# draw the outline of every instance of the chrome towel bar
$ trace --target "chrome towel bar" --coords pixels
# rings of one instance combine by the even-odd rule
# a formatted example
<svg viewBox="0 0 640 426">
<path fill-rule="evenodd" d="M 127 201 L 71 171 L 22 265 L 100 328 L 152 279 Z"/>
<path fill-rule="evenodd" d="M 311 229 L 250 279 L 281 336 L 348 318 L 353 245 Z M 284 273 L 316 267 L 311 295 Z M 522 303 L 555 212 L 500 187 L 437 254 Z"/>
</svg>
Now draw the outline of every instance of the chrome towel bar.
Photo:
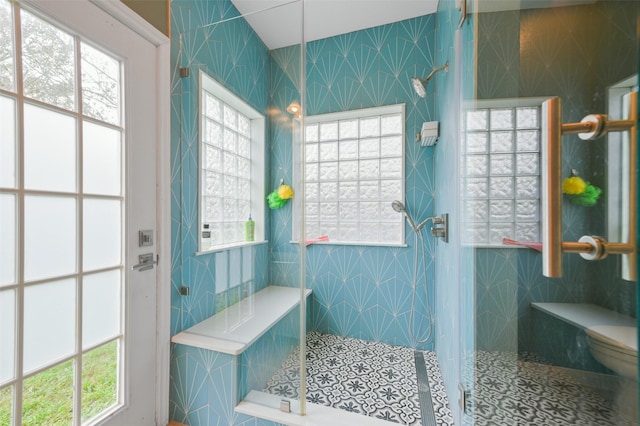
<svg viewBox="0 0 640 426">
<path fill-rule="evenodd" d="M 596 260 L 604 258 L 609 254 L 623 254 L 623 263 L 628 266 L 623 270 L 623 279 L 635 281 L 637 276 L 636 265 L 636 194 L 637 116 L 637 91 L 629 95 L 628 120 L 608 120 L 606 115 L 593 114 L 587 116 L 579 123 L 562 123 L 562 102 L 560 98 L 552 98 L 542 103 L 541 115 L 543 132 L 542 137 L 542 186 L 541 190 L 542 210 L 542 240 L 543 276 L 555 278 L 562 277 L 562 252 L 580 253 L 586 260 Z M 627 210 L 624 221 L 628 221 L 627 232 L 622 242 L 607 242 L 604 238 L 596 236 L 583 236 L 576 242 L 562 242 L 562 134 L 577 134 L 583 140 L 595 139 L 612 131 L 629 131 L 628 145 L 629 177 Z"/>
</svg>

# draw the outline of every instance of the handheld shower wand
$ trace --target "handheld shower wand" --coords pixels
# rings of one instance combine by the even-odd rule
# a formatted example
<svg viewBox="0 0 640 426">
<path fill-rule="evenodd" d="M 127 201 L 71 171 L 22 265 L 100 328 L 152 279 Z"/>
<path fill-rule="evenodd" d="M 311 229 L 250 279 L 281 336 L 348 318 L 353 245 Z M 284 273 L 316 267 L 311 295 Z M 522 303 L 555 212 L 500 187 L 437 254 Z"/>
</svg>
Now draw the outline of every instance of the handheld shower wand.
<svg viewBox="0 0 640 426">
<path fill-rule="evenodd" d="M 435 225 L 443 224 L 443 218 L 435 216 L 427 218 L 421 222 L 416 226 L 414 222 L 406 211 L 405 207 L 401 201 L 397 200 L 392 202 L 392 206 L 393 210 L 404 215 L 413 231 L 417 234 L 430 220 Z"/>
<path fill-rule="evenodd" d="M 417 233 L 419 230 L 411 218 L 408 214 L 402 202 L 398 200 L 394 200 L 391 205 L 394 211 L 401 213 L 405 216 L 409 224 L 413 231 Z"/>
</svg>

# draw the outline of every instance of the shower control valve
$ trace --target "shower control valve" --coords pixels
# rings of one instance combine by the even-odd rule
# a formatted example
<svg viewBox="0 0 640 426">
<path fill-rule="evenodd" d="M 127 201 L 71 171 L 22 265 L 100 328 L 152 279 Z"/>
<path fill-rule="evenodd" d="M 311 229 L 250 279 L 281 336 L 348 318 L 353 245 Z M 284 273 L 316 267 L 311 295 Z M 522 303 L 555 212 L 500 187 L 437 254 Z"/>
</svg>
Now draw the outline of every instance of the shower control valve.
<svg viewBox="0 0 640 426">
<path fill-rule="evenodd" d="M 433 225 L 435 225 L 431 227 L 431 233 L 433 237 L 438 238 L 443 238 L 444 242 L 448 242 L 448 213 L 444 213 L 439 217 L 433 217 Z"/>
</svg>

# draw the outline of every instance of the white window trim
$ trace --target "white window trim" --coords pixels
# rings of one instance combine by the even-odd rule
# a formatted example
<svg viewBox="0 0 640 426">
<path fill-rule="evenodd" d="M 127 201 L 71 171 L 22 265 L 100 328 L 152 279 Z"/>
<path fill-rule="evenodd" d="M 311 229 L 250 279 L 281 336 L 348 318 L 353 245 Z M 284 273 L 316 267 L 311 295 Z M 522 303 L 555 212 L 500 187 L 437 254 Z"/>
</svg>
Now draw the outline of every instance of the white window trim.
<svg viewBox="0 0 640 426">
<path fill-rule="evenodd" d="M 265 142 L 266 122 L 265 117 L 224 86 L 216 81 L 200 69 L 199 74 L 198 99 L 198 119 L 199 123 L 198 148 L 198 232 L 197 240 L 198 244 L 196 255 L 219 252 L 225 250 L 265 243 L 265 196 L 264 192 L 265 184 Z M 251 160 L 250 166 L 251 170 L 250 186 L 251 196 L 250 212 L 255 223 L 255 241 L 244 241 L 214 245 L 205 251 L 200 249 L 200 233 L 203 227 L 202 207 L 203 187 L 202 176 L 203 146 L 202 142 L 203 128 L 202 112 L 203 90 L 206 90 L 225 103 L 243 114 L 250 119 L 250 126 L 251 136 L 250 140 Z"/>
<path fill-rule="evenodd" d="M 323 114 L 304 117 L 303 126 L 293 126 L 302 134 L 294 136 L 294 141 L 300 141 L 300 143 L 294 143 L 293 151 L 294 165 L 293 178 L 299 188 L 305 184 L 305 179 L 302 173 L 302 164 L 306 163 L 305 150 L 300 148 L 306 146 L 305 125 L 334 121 L 340 121 L 371 116 L 382 116 L 401 112 L 403 118 L 402 129 L 402 143 L 401 166 L 402 173 L 401 182 L 401 193 L 398 198 L 405 205 L 405 194 L 406 172 L 405 168 L 406 150 L 406 107 L 404 103 L 396 104 Z M 391 247 L 407 247 L 406 240 L 406 228 L 403 214 L 397 214 L 402 217 L 401 236 L 400 242 L 373 242 L 325 241 L 313 242 L 313 244 L 328 245 L 356 246 Z M 305 200 L 301 197 L 294 197 L 292 220 L 292 238 L 290 243 L 299 244 L 303 239 L 299 234 L 302 229 L 301 222 L 303 220 Z"/>
</svg>

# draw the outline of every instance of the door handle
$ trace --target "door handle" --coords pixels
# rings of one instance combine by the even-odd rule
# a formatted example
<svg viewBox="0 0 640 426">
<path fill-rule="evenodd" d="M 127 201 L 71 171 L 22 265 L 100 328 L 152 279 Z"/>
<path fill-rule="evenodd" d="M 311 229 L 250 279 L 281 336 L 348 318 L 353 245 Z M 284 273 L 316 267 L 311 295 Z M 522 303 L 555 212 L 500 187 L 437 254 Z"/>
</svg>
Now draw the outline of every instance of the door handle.
<svg viewBox="0 0 640 426">
<path fill-rule="evenodd" d="M 132 265 L 132 270 L 136 270 L 140 272 L 148 270 L 153 268 L 158 262 L 158 258 L 154 259 L 153 253 L 148 253 L 146 254 L 142 254 L 138 256 L 139 263 L 133 266 Z"/>
<path fill-rule="evenodd" d="M 629 118 L 625 120 L 608 120 L 605 115 L 588 115 L 579 123 L 562 123 L 562 107 L 561 98 L 554 97 L 542 103 L 542 123 L 545 130 L 542 139 L 542 167 L 544 171 L 542 175 L 542 246 L 543 276 L 555 278 L 562 278 L 562 252 L 580 253 L 582 257 L 588 260 L 596 260 L 604 258 L 609 254 L 623 254 L 623 264 L 627 265 L 622 277 L 627 280 L 636 281 L 636 264 L 637 258 L 636 249 L 636 189 L 637 111 L 638 92 L 632 92 L 629 96 Z M 627 216 L 628 220 L 627 235 L 622 243 L 611 243 L 598 236 L 584 236 L 577 242 L 562 242 L 562 182 L 561 178 L 562 158 L 562 134 L 578 134 L 581 140 L 591 140 L 612 131 L 629 131 L 629 179 L 628 192 L 625 196 L 629 198 Z"/>
</svg>

